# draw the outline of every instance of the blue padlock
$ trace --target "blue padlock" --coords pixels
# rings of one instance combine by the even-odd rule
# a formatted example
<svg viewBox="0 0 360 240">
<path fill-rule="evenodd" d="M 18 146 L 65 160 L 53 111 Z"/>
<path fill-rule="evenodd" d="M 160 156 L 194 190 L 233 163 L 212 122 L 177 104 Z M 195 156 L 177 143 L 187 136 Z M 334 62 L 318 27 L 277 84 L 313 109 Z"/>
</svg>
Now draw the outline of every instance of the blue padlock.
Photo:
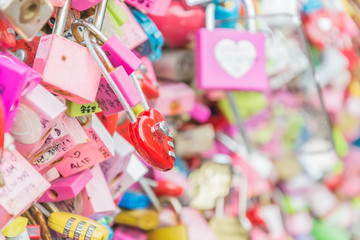
<svg viewBox="0 0 360 240">
<path fill-rule="evenodd" d="M 220 20 L 219 22 L 220 22 L 217 26 L 217 27 L 224 28 L 234 28 L 236 27 L 236 23 L 238 19 L 240 16 L 240 4 L 239 0 L 216 0 L 214 1 L 215 5 L 215 20 Z M 228 20 L 225 19 L 230 19 Z"/>
<path fill-rule="evenodd" d="M 177 169 L 178 169 L 178 171 L 182 174 L 187 177 L 190 173 L 189 169 L 182 158 L 181 158 L 177 155 L 175 159 L 174 168 Z"/>
<path fill-rule="evenodd" d="M 164 38 L 162 34 L 154 23 L 149 17 L 138 10 L 134 8 L 131 7 L 130 9 L 133 14 L 135 18 L 148 36 L 148 41 L 145 42 L 136 48 L 135 51 L 144 56 L 148 56 L 151 61 L 155 61 L 159 59 L 161 57 L 162 49 L 162 48 L 164 44 Z"/>
<path fill-rule="evenodd" d="M 130 191 L 126 191 L 118 205 L 120 208 L 129 209 L 141 209 L 148 208 L 150 205 L 150 199 L 147 195 Z"/>
<path fill-rule="evenodd" d="M 309 14 L 316 11 L 321 10 L 323 8 L 321 0 L 309 0 L 305 3 L 304 3 L 303 7 L 303 11 L 307 14 Z"/>
</svg>

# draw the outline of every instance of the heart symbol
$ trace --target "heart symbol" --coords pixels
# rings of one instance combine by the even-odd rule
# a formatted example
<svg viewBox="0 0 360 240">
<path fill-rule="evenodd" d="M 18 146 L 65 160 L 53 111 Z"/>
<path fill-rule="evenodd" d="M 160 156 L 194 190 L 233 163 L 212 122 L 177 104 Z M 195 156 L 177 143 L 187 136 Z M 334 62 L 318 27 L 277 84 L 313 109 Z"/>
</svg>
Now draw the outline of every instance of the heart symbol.
<svg viewBox="0 0 360 240">
<path fill-rule="evenodd" d="M 241 40 L 237 42 L 237 43 L 230 39 L 223 39 L 216 44 L 215 49 L 215 57 L 220 65 L 228 74 L 234 78 L 239 78 L 245 75 L 253 66 L 255 62 L 257 55 L 256 50 L 254 46 L 250 41 L 246 40 Z"/>
<path fill-rule="evenodd" d="M 175 159 L 174 148 L 172 137 L 165 120 L 161 114 L 156 109 L 150 109 L 146 110 L 139 115 L 137 122 L 133 123 L 129 125 L 129 131 L 131 140 L 135 148 L 142 158 L 151 165 L 155 168 L 162 171 L 167 171 L 173 168 Z"/>
</svg>

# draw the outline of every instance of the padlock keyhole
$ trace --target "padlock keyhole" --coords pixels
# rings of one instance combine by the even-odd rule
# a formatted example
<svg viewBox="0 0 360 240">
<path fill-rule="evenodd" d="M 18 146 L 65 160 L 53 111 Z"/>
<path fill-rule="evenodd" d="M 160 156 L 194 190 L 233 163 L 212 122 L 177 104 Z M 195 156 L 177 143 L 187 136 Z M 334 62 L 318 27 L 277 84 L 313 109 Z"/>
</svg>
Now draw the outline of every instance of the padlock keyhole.
<svg viewBox="0 0 360 240">
<path fill-rule="evenodd" d="M 55 190 L 51 189 L 49 193 L 49 197 L 52 199 L 54 199 L 54 200 L 58 198 L 58 194 Z"/>
<path fill-rule="evenodd" d="M 39 11 L 40 5 L 39 6 L 39 1 L 34 1 L 27 1 L 21 8 L 20 18 L 20 22 L 25 23 L 29 22 L 29 21 L 33 20 Z"/>
</svg>

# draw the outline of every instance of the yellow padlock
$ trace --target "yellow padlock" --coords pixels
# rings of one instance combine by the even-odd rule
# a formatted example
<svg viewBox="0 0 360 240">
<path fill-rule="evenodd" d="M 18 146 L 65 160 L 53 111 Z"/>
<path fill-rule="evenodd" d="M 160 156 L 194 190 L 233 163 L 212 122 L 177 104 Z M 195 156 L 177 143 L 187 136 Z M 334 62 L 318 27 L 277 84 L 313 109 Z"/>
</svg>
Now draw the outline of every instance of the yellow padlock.
<svg viewBox="0 0 360 240">
<path fill-rule="evenodd" d="M 136 227 L 141 229 L 147 231 L 155 229 L 158 225 L 159 224 L 158 213 L 154 210 L 145 209 L 143 210 L 124 210 L 122 211 L 117 215 L 115 219 L 115 223 L 130 226 Z"/>
<path fill-rule="evenodd" d="M 92 103 L 86 104 L 78 104 L 74 102 L 67 100 L 66 101 L 66 105 L 67 107 L 66 114 L 72 117 L 77 117 L 94 113 L 97 113 L 102 111 L 102 109 L 101 109 L 96 101 Z"/>
<path fill-rule="evenodd" d="M 164 227 L 153 230 L 148 233 L 148 240 L 160 240 L 158 239 L 165 240 L 188 240 L 188 234 L 187 227 L 181 223 L 180 215 L 181 211 L 181 204 L 177 198 L 173 197 L 164 197 L 159 199 L 161 203 L 169 202 L 168 203 L 174 208 L 177 218 L 178 222 L 177 226 Z"/>
<path fill-rule="evenodd" d="M 8 225 L 2 232 L 3 235 L 8 238 L 15 237 L 16 237 L 23 233 L 26 229 L 27 223 L 28 223 L 28 219 L 23 217 L 18 217 Z"/>
</svg>

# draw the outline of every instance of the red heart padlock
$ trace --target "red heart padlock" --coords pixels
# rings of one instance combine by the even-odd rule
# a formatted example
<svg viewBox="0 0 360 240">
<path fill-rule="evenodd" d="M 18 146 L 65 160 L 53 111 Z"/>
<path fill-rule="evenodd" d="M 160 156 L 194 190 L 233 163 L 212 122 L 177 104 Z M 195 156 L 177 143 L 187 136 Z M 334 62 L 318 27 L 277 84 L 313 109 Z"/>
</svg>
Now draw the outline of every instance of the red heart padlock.
<svg viewBox="0 0 360 240">
<path fill-rule="evenodd" d="M 154 85 L 154 84 L 145 74 L 138 70 L 135 70 L 134 73 L 139 81 L 141 88 L 144 93 L 144 94 L 147 99 L 155 99 L 159 97 L 159 91 L 158 87 Z"/>
<path fill-rule="evenodd" d="M 104 112 L 100 112 L 96 113 L 97 116 L 108 131 L 112 137 L 115 132 L 117 127 L 118 118 L 118 114 L 117 113 L 112 115 L 106 116 L 102 113 Z"/>
<path fill-rule="evenodd" d="M 161 180 L 157 182 L 157 186 L 154 189 L 155 194 L 159 197 L 162 196 L 180 197 L 183 193 L 183 188 L 180 186 L 170 181 L 165 180 Z"/>
<path fill-rule="evenodd" d="M 194 32 L 198 29 L 204 26 L 205 22 L 205 15 L 204 10 L 200 7 L 194 7 L 190 9 L 186 10 L 181 2 L 172 1 L 167 11 L 165 16 L 155 16 L 151 15 L 151 18 L 159 29 L 163 34 L 166 43 L 172 47 L 181 47 L 185 45 L 191 41 L 194 37 Z"/>
<path fill-rule="evenodd" d="M 157 169 L 163 171 L 168 171 L 172 169 L 174 165 L 175 157 L 173 140 L 167 124 L 161 113 L 154 109 L 149 109 L 142 112 L 138 117 L 136 122 L 129 125 L 129 131 L 131 140 L 135 148 L 144 160 Z"/>
</svg>

